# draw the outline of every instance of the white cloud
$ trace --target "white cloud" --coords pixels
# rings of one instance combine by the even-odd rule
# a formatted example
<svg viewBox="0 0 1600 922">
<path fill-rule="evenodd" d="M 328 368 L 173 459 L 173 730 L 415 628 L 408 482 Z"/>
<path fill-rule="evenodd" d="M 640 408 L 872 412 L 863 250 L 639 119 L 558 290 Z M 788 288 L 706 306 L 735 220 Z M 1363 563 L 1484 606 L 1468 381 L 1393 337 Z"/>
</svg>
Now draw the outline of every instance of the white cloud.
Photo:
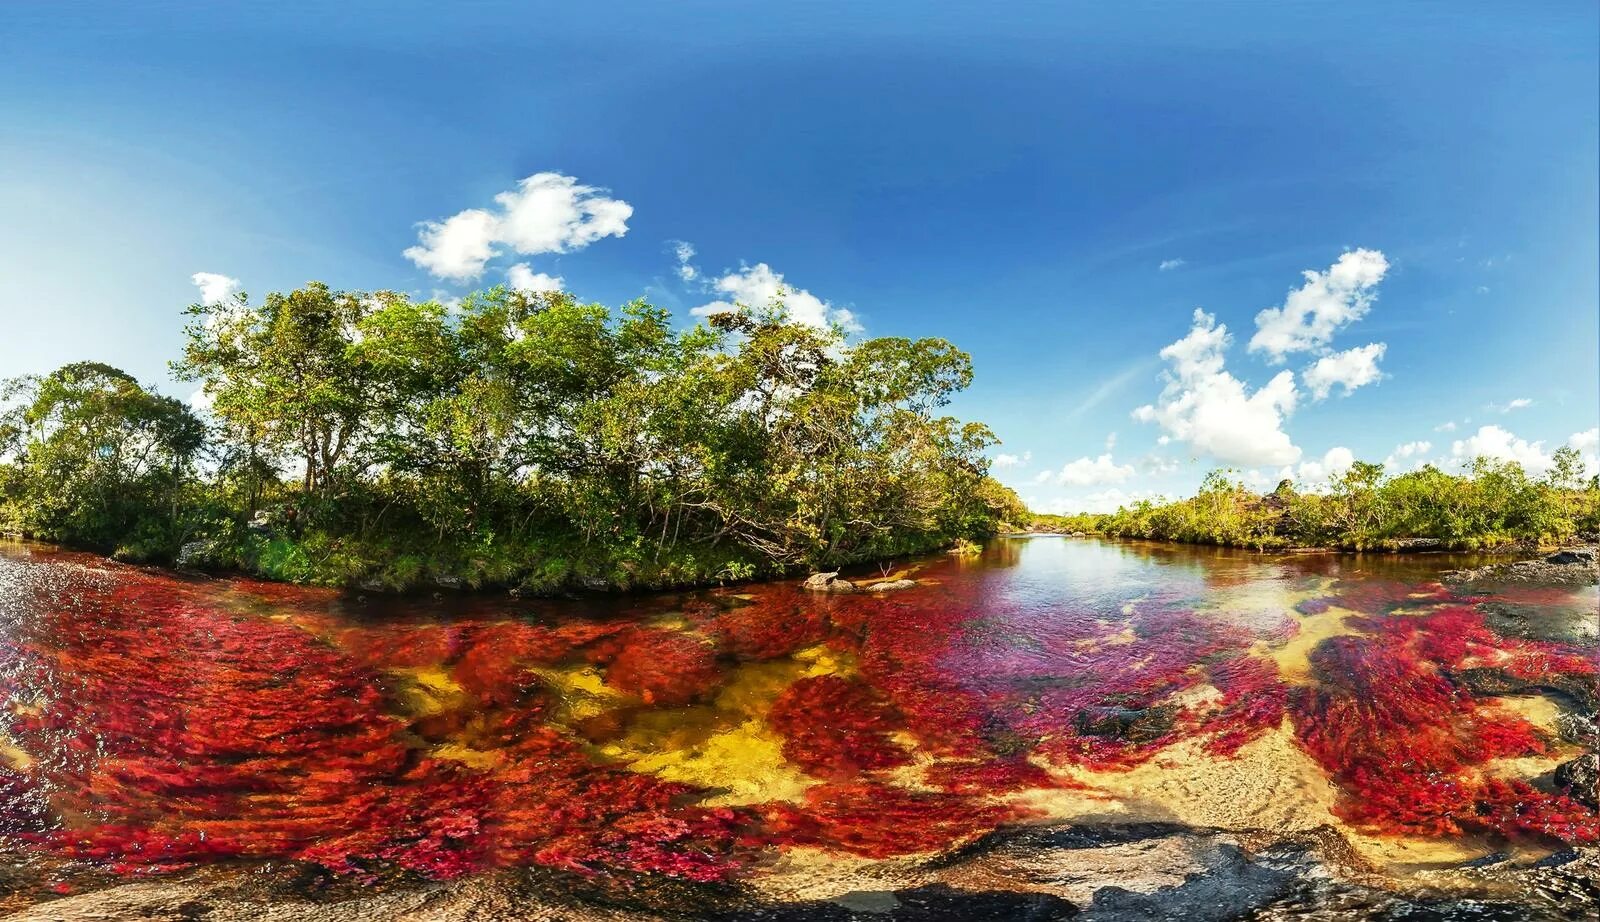
<svg viewBox="0 0 1600 922">
<path fill-rule="evenodd" d="M 1165 272 L 1174 270 L 1182 267 L 1186 264 L 1186 260 L 1182 258 L 1165 259 L 1159 264 L 1158 271 Z"/>
<path fill-rule="evenodd" d="M 1346 252 L 1325 272 L 1304 271 L 1305 284 L 1290 292 L 1282 306 L 1263 310 L 1255 318 L 1257 330 L 1249 344 L 1249 352 L 1264 351 L 1273 363 L 1282 362 L 1288 353 L 1324 348 L 1337 330 L 1365 315 L 1376 296 L 1376 287 L 1388 270 L 1389 264 L 1382 253 L 1375 250 L 1359 249 Z"/>
<path fill-rule="evenodd" d="M 1055 473 L 1047 469 L 1039 472 L 1033 477 L 1033 482 L 1039 484 L 1048 482 L 1055 477 Z"/>
<path fill-rule="evenodd" d="M 691 309 L 691 315 L 703 317 L 738 310 L 740 305 L 754 309 L 765 309 L 781 299 L 792 321 L 819 327 L 837 324 L 849 332 L 858 332 L 862 327 L 850 310 L 835 307 L 806 290 L 785 283 L 783 275 L 774 271 L 764 262 L 722 276 L 714 282 L 713 289 L 725 295 L 725 299 L 711 302 Z"/>
<path fill-rule="evenodd" d="M 1481 426 L 1477 433 L 1464 440 L 1455 441 L 1452 445 L 1452 456 L 1457 463 L 1464 465 L 1481 456 L 1500 461 L 1516 461 L 1528 474 L 1537 476 L 1544 473 L 1551 464 L 1551 457 L 1545 453 L 1543 441 L 1529 442 L 1496 425 Z"/>
<path fill-rule="evenodd" d="M 1353 466 L 1355 459 L 1350 449 L 1341 446 L 1332 448 L 1319 460 L 1308 460 L 1300 463 L 1297 469 L 1286 467 L 1279 472 L 1279 477 L 1292 479 L 1300 491 L 1317 492 L 1328 489 L 1332 481 L 1342 475 Z"/>
<path fill-rule="evenodd" d="M 699 275 L 699 269 L 689 261 L 697 254 L 695 249 L 688 241 L 669 241 L 673 248 L 675 258 L 678 264 L 676 270 L 681 280 L 687 282 L 695 280 Z"/>
<path fill-rule="evenodd" d="M 1181 466 L 1177 460 L 1167 458 L 1151 453 L 1140 460 L 1139 466 L 1143 473 L 1159 476 L 1177 472 Z"/>
<path fill-rule="evenodd" d="M 1118 483 L 1124 482 L 1136 472 L 1132 465 L 1117 465 L 1109 452 L 1095 458 L 1083 457 L 1066 464 L 1056 476 L 1058 482 L 1065 485 L 1081 486 Z"/>
<path fill-rule="evenodd" d="M 1452 432 L 1456 430 L 1457 424 L 1453 421 L 1448 421 L 1446 422 L 1434 427 L 1434 432 Z"/>
<path fill-rule="evenodd" d="M 201 304 L 208 307 L 217 305 L 228 299 L 241 288 L 240 280 L 219 273 L 197 272 L 191 278 L 193 284 L 199 288 L 201 297 Z"/>
<path fill-rule="evenodd" d="M 1578 451 L 1588 472 L 1593 473 L 1600 465 L 1600 435 L 1600 426 L 1576 433 L 1569 437 L 1567 444 Z"/>
<path fill-rule="evenodd" d="M 1172 364 L 1166 384 L 1156 404 L 1139 407 L 1132 415 L 1139 421 L 1158 423 L 1167 434 L 1220 461 L 1250 466 L 1290 464 L 1300 460 L 1301 452 L 1282 429 L 1282 422 L 1296 406 L 1297 394 L 1293 372 L 1283 371 L 1254 393 L 1224 369 L 1224 354 L 1231 341 L 1226 326 L 1215 323 L 1215 317 L 1196 309 L 1190 334 L 1161 350 L 1160 356 Z"/>
<path fill-rule="evenodd" d="M 1038 504 L 1030 502 L 1030 507 L 1049 514 L 1066 515 L 1082 513 L 1111 513 L 1123 506 L 1129 505 L 1142 499 L 1158 499 L 1157 494 L 1145 491 L 1136 491 L 1126 492 L 1117 488 L 1111 488 L 1091 493 L 1081 497 L 1057 497 Z"/>
<path fill-rule="evenodd" d="M 499 255 L 501 245 L 520 255 L 572 252 L 606 236 L 624 237 L 633 207 L 624 201 L 607 196 L 604 189 L 580 184 L 575 178 L 546 171 L 521 180 L 516 189 L 495 195 L 496 210 L 466 209 L 442 221 L 424 221 L 419 225 L 418 244 L 403 251 L 408 259 L 438 277 L 462 281 L 478 278 L 488 261 Z"/>
<path fill-rule="evenodd" d="M 527 292 L 553 292 L 563 290 L 564 281 L 562 277 L 533 272 L 528 263 L 519 263 L 510 267 L 507 272 L 507 280 L 511 287 L 517 290 Z"/>
<path fill-rule="evenodd" d="M 1494 412 L 1505 414 L 1534 405 L 1534 401 L 1528 398 L 1515 398 L 1504 404 L 1492 403 L 1486 405 L 1484 409 Z"/>
<path fill-rule="evenodd" d="M 1025 451 L 1021 456 L 1003 453 L 996 456 L 991 462 L 994 467 L 1002 469 L 1027 465 L 1031 460 L 1031 451 Z"/>
<path fill-rule="evenodd" d="M 1400 470 L 1406 467 L 1408 463 L 1412 469 L 1419 468 L 1426 463 L 1426 455 L 1432 448 L 1431 442 L 1418 440 L 1399 445 L 1384 461 L 1384 467 L 1391 472 Z"/>
<path fill-rule="evenodd" d="M 203 414 L 209 412 L 214 405 L 214 397 L 203 387 L 194 391 L 190 396 L 188 402 L 190 406 L 195 412 Z"/>
<path fill-rule="evenodd" d="M 1310 391 L 1314 400 L 1326 400 L 1335 384 L 1343 387 L 1342 395 L 1347 396 L 1359 387 L 1380 380 L 1383 376 L 1378 367 L 1378 362 L 1386 352 L 1386 343 L 1373 343 L 1324 356 L 1303 371 L 1302 380 Z"/>
</svg>

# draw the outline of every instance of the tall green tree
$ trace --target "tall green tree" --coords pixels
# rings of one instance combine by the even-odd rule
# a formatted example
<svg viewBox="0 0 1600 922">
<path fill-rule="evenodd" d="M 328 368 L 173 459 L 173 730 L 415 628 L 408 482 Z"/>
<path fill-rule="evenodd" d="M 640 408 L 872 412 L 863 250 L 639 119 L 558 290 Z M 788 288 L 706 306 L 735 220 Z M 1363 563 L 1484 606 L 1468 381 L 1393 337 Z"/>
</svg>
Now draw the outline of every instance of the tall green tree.
<svg viewBox="0 0 1600 922">
<path fill-rule="evenodd" d="M 43 537 L 105 549 L 125 547 L 135 556 L 170 554 L 184 537 L 185 491 L 205 442 L 204 426 L 180 401 L 148 392 L 129 374 L 105 364 L 87 362 L 67 365 L 46 376 L 29 376 L 6 381 L 3 398 L 12 407 L 0 419 L 0 455 L 8 459 L 5 486 L 5 518 L 18 528 Z"/>
</svg>

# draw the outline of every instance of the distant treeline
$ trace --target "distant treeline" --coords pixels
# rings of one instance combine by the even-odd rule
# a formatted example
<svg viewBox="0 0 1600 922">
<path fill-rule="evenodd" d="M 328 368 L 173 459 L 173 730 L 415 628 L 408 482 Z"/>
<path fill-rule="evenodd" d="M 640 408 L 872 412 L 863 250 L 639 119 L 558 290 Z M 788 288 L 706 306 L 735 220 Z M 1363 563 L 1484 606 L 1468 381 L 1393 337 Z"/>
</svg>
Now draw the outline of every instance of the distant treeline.
<svg viewBox="0 0 1600 922">
<path fill-rule="evenodd" d="M 990 429 L 939 412 L 972 378 L 970 357 L 943 340 L 887 338 L 850 342 L 840 332 L 789 322 L 781 308 L 720 314 L 690 329 L 675 328 L 666 311 L 640 301 L 614 311 L 561 294 L 492 289 L 449 306 L 389 292 L 339 292 L 315 282 L 290 293 L 192 307 L 177 376 L 198 384 L 209 414 L 152 392 L 117 368 L 87 362 L 8 382 L 0 428 L 0 528 L 131 558 L 230 568 L 301 582 L 409 587 L 426 584 L 619 587 L 684 585 L 880 560 L 980 539 L 1028 516 L 1016 495 L 987 476 Z"/>
<path fill-rule="evenodd" d="M 1358 462 L 1332 482 L 1325 492 L 1301 493 L 1286 479 L 1267 495 L 1253 492 L 1224 470 L 1208 475 L 1196 496 L 1172 502 L 1141 501 L 1107 515 L 1039 516 L 1035 526 L 1123 537 L 1256 548 L 1324 547 L 1360 550 L 1415 548 L 1486 549 L 1516 544 L 1555 544 L 1600 533 L 1600 477 L 1589 477 L 1578 452 L 1569 446 L 1556 450 L 1552 467 L 1543 478 L 1531 478 L 1518 463 L 1479 458 L 1463 474 L 1452 474 L 1431 466 L 1389 477 L 1380 465 Z"/>
</svg>

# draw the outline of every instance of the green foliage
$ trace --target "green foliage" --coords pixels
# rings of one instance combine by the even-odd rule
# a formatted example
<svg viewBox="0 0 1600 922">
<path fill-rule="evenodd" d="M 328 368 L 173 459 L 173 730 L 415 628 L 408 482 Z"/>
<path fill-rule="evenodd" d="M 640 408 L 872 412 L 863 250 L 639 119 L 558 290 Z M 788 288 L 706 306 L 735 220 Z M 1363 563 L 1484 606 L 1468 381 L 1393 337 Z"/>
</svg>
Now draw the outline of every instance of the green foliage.
<svg viewBox="0 0 1600 922">
<path fill-rule="evenodd" d="M 1395 550 L 1422 539 L 1453 549 L 1491 548 L 1516 543 L 1550 545 L 1600 531 L 1600 483 L 1585 480 L 1584 465 L 1575 450 L 1558 450 L 1551 472 L 1543 481 L 1531 479 L 1517 463 L 1478 458 L 1463 475 L 1451 474 L 1430 466 L 1389 478 L 1379 465 L 1357 462 L 1323 493 L 1297 493 L 1290 481 L 1285 480 L 1271 493 L 1258 497 L 1224 472 L 1212 472 L 1195 497 L 1167 503 L 1140 502 L 1099 519 L 1100 530 L 1108 535 L 1259 548 L 1305 546 Z"/>
<path fill-rule="evenodd" d="M 1016 495 L 987 476 L 988 428 L 941 414 L 953 394 L 971 383 L 971 359 L 944 340 L 888 338 L 849 343 L 841 332 L 790 322 L 781 307 L 725 314 L 690 329 L 675 329 L 666 311 L 639 300 L 614 311 L 561 294 L 492 289 L 451 308 L 389 292 L 338 292 L 314 282 L 294 292 L 190 307 L 183 357 L 172 368 L 209 396 L 215 423 L 209 434 L 180 404 L 146 393 L 125 376 L 69 400 L 44 389 L 72 370 L 16 386 L 41 408 L 9 425 L 6 519 L 63 541 L 104 544 L 135 540 L 170 558 L 180 537 L 204 536 L 209 560 L 289 581 L 401 588 L 427 583 L 469 586 L 519 584 L 539 592 L 573 586 L 656 587 L 735 579 L 919 553 L 987 536 L 1027 515 Z M 83 424 L 39 426 L 35 417 L 70 404 Z M 138 469 L 98 462 L 130 456 L 132 442 L 155 446 Z M 204 446 L 215 463 L 200 477 L 192 461 Z M 84 481 L 51 479 L 70 467 Z"/>
<path fill-rule="evenodd" d="M 150 393 L 123 371 L 98 363 L 76 363 L 42 377 L 32 376 L 6 381 L 3 399 L 12 406 L 0 419 L 0 458 L 7 460 L 0 472 L 0 517 L 11 529 L 38 537 L 106 550 L 135 559 L 170 556 L 207 514 L 205 501 L 192 490 L 194 466 L 204 444 L 204 426 L 180 402 Z"/>
</svg>

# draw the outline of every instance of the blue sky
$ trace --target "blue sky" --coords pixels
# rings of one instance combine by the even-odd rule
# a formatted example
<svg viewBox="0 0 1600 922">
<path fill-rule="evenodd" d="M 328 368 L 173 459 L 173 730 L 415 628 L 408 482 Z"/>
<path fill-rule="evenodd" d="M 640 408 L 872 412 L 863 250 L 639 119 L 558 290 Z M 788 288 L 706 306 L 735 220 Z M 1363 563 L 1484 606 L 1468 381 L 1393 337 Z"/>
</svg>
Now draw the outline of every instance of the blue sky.
<svg viewBox="0 0 1600 922">
<path fill-rule="evenodd" d="M 39 371 L 85 357 L 110 362 L 183 396 L 166 374 L 197 271 L 237 280 L 255 296 L 308 281 L 449 295 L 513 278 L 613 304 L 644 294 L 692 323 L 694 307 L 767 292 L 780 275 L 797 309 L 859 324 L 865 335 L 944 336 L 973 354 L 978 379 L 954 409 L 992 424 L 1008 462 L 996 472 L 1042 509 L 1106 508 L 1135 495 L 1184 492 L 1217 465 L 1272 483 L 1285 470 L 1312 481 L 1354 457 L 1406 466 L 1484 451 L 1539 464 L 1572 438 L 1592 456 L 1599 413 L 1600 6 L 1581 0 L 1549 3 L 873 4 L 341 4 L 335 13 L 304 3 L 9 3 L 0 8 L 0 306 L 0 375 Z M 447 238 L 418 241 L 429 226 L 475 208 Z M 691 244 L 694 278 L 682 278 L 677 242 Z"/>
</svg>

